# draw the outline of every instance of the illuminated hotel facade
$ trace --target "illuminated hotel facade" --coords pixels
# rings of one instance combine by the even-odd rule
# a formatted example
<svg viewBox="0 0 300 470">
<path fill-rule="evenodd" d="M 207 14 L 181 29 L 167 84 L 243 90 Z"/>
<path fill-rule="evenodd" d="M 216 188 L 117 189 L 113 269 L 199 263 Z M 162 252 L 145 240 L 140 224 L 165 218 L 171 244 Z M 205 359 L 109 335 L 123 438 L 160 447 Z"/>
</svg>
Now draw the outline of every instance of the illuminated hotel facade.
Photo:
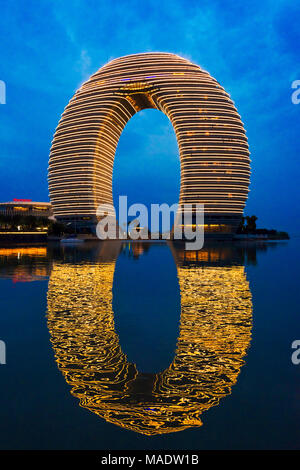
<svg viewBox="0 0 300 470">
<path fill-rule="evenodd" d="M 97 222 L 96 211 L 100 204 L 113 204 L 112 181 L 114 158 L 120 136 L 129 119 L 140 110 L 152 108 L 162 111 L 171 121 L 177 138 L 181 169 L 181 179 L 179 204 L 205 204 L 205 232 L 235 232 L 241 218 L 247 198 L 250 178 L 250 164 L 248 144 L 242 121 L 230 97 L 216 80 L 198 66 L 183 58 L 169 53 L 143 53 L 123 57 L 113 60 L 101 68 L 80 87 L 64 110 L 53 139 L 49 163 L 49 190 L 55 218 L 63 222 L 76 221 L 77 225 L 91 226 Z"/>
</svg>

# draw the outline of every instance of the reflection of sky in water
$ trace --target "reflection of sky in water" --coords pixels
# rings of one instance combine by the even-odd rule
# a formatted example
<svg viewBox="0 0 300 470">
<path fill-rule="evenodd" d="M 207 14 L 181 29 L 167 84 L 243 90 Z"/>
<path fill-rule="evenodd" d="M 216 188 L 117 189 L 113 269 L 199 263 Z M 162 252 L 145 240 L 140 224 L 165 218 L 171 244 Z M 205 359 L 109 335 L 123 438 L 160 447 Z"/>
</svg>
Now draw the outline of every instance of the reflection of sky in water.
<svg viewBox="0 0 300 470">
<path fill-rule="evenodd" d="M 179 332 L 180 310 L 180 294 L 176 266 L 171 251 L 163 245 L 156 245 L 154 250 L 149 243 L 145 244 L 124 245 L 121 253 L 116 262 L 114 274 L 112 307 L 114 314 L 115 327 L 123 351 L 127 356 L 129 362 L 134 362 L 138 370 L 148 373 L 157 373 L 169 366 L 173 359 Z"/>
</svg>

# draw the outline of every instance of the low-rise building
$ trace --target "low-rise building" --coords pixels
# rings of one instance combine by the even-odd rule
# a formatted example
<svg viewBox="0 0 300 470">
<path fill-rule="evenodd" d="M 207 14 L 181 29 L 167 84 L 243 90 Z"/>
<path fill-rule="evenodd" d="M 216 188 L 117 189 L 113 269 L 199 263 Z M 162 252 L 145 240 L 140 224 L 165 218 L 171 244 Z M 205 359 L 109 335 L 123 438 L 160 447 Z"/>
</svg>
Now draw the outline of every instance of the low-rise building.
<svg viewBox="0 0 300 470">
<path fill-rule="evenodd" d="M 13 217 L 18 215 L 27 216 L 43 217 L 47 218 L 53 215 L 51 203 L 49 202 L 34 202 L 29 199 L 13 199 L 13 201 L 0 203 L 0 215 L 9 216 Z"/>
</svg>

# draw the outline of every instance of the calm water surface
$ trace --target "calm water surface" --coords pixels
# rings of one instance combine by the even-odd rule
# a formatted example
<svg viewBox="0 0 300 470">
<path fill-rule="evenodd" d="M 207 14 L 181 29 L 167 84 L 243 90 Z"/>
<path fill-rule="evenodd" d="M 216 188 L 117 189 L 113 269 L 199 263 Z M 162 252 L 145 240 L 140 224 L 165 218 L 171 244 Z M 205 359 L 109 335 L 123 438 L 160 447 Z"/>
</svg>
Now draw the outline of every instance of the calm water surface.
<svg viewBox="0 0 300 470">
<path fill-rule="evenodd" d="M 0 448 L 6 449 L 299 449 L 300 387 L 300 365 L 293 365 L 291 343 L 300 338 L 299 307 L 299 239 L 286 242 L 208 244 L 198 252 L 184 252 L 182 247 L 164 243 L 85 243 L 79 246 L 18 247 L 0 248 L 0 339 L 6 342 L 7 363 L 0 366 Z"/>
</svg>

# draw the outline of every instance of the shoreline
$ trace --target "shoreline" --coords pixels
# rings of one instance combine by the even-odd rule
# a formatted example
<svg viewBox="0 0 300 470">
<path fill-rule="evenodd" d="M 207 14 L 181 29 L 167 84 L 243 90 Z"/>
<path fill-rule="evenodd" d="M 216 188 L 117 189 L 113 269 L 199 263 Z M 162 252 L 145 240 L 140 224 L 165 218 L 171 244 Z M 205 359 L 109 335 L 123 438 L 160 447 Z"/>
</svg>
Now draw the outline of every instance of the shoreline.
<svg viewBox="0 0 300 470">
<path fill-rule="evenodd" d="M 63 237 L 49 237 L 45 234 L 33 233 L 19 234 L 15 234 L 11 237 L 2 237 L 0 232 L 0 247 L 25 246 L 36 246 L 41 245 L 46 246 L 50 244 L 60 244 L 61 238 Z M 210 243 L 214 242 L 218 243 L 223 242 L 229 243 L 252 242 L 270 242 L 287 241 L 291 238 L 278 237 L 272 236 L 273 237 L 249 235 L 245 236 L 238 236 L 226 237 L 212 236 L 214 237 L 206 236 L 205 241 Z M 95 237 L 96 238 L 86 237 L 88 238 L 80 237 L 83 238 L 83 242 L 86 243 L 110 242 L 137 243 L 159 243 L 170 242 L 182 244 L 186 242 L 186 240 L 172 240 L 160 238 L 161 239 L 131 239 L 101 240 Z"/>
</svg>

